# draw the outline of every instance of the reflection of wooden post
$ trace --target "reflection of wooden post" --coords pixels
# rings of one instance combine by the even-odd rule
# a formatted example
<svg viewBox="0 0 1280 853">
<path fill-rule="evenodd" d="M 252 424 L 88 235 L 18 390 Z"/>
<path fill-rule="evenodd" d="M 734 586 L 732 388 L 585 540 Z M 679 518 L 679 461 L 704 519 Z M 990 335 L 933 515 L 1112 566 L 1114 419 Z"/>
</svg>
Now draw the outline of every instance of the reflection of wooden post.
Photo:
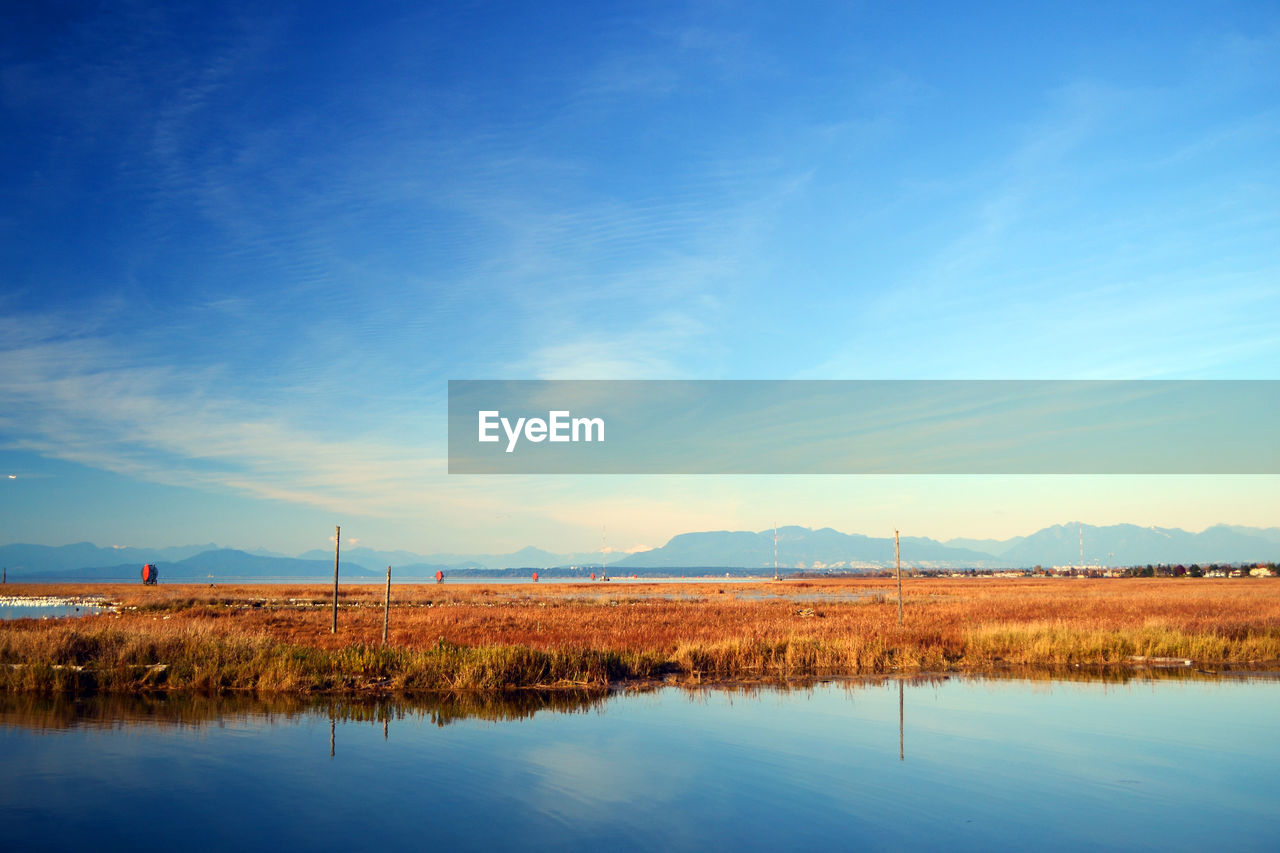
<svg viewBox="0 0 1280 853">
<path fill-rule="evenodd" d="M 389 617 L 389 610 L 391 587 L 391 578 L 392 570 L 390 564 L 387 568 L 386 593 L 384 607 L 384 620 L 382 638 L 382 643 L 384 647 L 387 642 Z"/>
<path fill-rule="evenodd" d="M 900 761 L 904 761 L 904 748 L 903 725 L 904 714 L 903 683 L 899 678 L 899 727 L 900 731 L 899 754 Z"/>
<path fill-rule="evenodd" d="M 898 599 L 898 622 L 900 628 L 903 624 L 903 613 L 902 582 L 899 543 L 899 532 L 895 529 L 895 560 L 897 571 Z"/>
<path fill-rule="evenodd" d="M 331 721 L 330 744 L 330 755 L 332 758 L 335 754 L 336 727 L 335 720 L 331 710 Z"/>
<path fill-rule="evenodd" d="M 331 633 L 336 634 L 337 626 L 338 596 L 339 564 L 340 542 L 340 526 L 335 526 L 335 553 L 334 576 L 333 603 Z"/>
</svg>

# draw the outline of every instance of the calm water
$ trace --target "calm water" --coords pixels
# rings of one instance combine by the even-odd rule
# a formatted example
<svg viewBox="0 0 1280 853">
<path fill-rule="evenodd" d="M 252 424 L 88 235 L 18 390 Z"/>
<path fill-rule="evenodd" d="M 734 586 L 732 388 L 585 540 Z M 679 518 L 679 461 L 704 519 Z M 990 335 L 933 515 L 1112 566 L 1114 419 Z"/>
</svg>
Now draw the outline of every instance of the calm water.
<svg viewBox="0 0 1280 853">
<path fill-rule="evenodd" d="M 78 617 L 92 615 L 101 612 L 103 608 L 92 604 L 56 599 L 36 599 L 0 598 L 0 620 L 11 620 L 31 618 L 41 619 L 46 618 Z"/>
<path fill-rule="evenodd" d="M 6 849 L 456 849 L 785 849 L 1022 849 L 1280 850 L 1280 681 L 1181 678 L 1120 683 L 954 679 L 910 683 L 828 684 L 805 690 L 739 692 L 668 689 L 599 699 L 529 695 L 510 705 L 479 699 L 382 704 L 270 703 L 191 697 L 73 701 L 0 696 L 0 836 Z"/>
</svg>

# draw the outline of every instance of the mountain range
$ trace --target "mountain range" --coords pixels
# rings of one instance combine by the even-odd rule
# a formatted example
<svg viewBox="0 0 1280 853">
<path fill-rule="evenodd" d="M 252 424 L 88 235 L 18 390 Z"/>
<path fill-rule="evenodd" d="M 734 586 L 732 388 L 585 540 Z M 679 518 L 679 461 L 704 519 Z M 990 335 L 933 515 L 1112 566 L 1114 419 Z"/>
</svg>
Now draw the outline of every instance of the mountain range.
<svg viewBox="0 0 1280 853">
<path fill-rule="evenodd" d="M 635 567 L 724 566 L 769 568 L 773 566 L 773 529 L 758 532 L 728 531 L 691 533 L 674 536 L 664 547 L 628 556 L 617 563 L 619 570 Z M 788 569 L 838 569 L 879 568 L 893 563 L 893 539 L 842 533 L 830 528 L 813 530 L 795 525 L 777 529 L 778 565 Z M 998 562 L 991 554 L 942 543 L 926 538 L 906 537 L 901 540 L 902 553 L 910 563 L 924 567 L 946 566 L 987 567 Z"/>
<path fill-rule="evenodd" d="M 1069 523 L 1005 540 L 957 538 L 945 541 L 909 536 L 900 538 L 903 565 L 924 568 L 1022 568 L 1034 566 L 1175 564 L 1280 561 L 1280 529 L 1218 525 L 1199 532 L 1122 524 L 1102 527 Z M 248 579 L 321 579 L 332 576 L 333 552 L 319 548 L 294 557 L 260 549 L 249 551 L 221 548 L 213 544 L 158 548 L 122 547 L 101 548 L 86 542 L 62 546 L 15 544 L 0 546 L 0 564 L 13 580 L 98 579 L 135 580 L 143 563 L 157 563 L 165 580 Z M 579 575 L 600 565 L 600 552 L 558 554 L 531 547 L 504 554 L 418 553 L 357 547 L 341 552 L 342 577 L 354 580 L 377 580 L 390 565 L 398 578 L 430 578 L 438 569 L 454 575 L 479 575 L 504 570 L 580 567 Z M 626 556 L 610 555 L 609 568 L 620 574 L 659 569 L 664 574 L 683 568 L 766 570 L 774 565 L 774 530 L 759 531 L 713 531 L 679 534 L 659 548 Z M 792 526 L 777 528 L 778 566 L 784 570 L 869 570 L 893 566 L 893 539 Z"/>
<path fill-rule="evenodd" d="M 1253 528 L 1219 525 L 1194 534 L 1177 528 L 1142 527 L 1125 524 L 1102 527 L 1073 523 L 1048 527 L 1028 536 L 999 540 L 954 539 L 942 542 L 927 538 L 901 537 L 900 546 L 904 564 L 926 568 L 1023 568 L 1038 565 L 1145 565 L 1149 563 L 1189 563 L 1274 561 L 1280 558 L 1280 528 Z M 778 566 L 789 569 L 836 569 L 881 568 L 893 565 L 893 537 L 875 538 L 823 528 L 784 527 L 778 529 Z M 654 566 L 700 566 L 719 565 L 764 568 L 772 567 L 773 529 L 755 533 L 743 531 L 681 534 L 661 548 L 631 556 L 618 562 L 619 568 Z"/>
</svg>

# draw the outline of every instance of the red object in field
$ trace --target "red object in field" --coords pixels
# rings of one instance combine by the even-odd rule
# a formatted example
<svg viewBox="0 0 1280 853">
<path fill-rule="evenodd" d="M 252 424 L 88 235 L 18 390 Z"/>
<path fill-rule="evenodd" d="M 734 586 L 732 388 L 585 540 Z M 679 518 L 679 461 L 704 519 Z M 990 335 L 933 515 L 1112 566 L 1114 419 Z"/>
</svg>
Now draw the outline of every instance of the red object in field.
<svg viewBox="0 0 1280 853">
<path fill-rule="evenodd" d="M 537 582 L 539 578 L 538 573 L 534 572 L 532 575 L 532 578 L 533 582 Z"/>
<path fill-rule="evenodd" d="M 596 575 L 593 571 L 590 575 L 590 579 L 593 581 L 596 580 Z"/>
<path fill-rule="evenodd" d="M 442 570 L 438 570 L 435 576 L 437 583 L 442 583 L 443 579 L 443 574 Z"/>
<path fill-rule="evenodd" d="M 145 564 L 141 570 L 142 580 L 145 585 L 153 585 L 157 583 L 158 577 L 158 570 L 154 564 Z"/>
</svg>

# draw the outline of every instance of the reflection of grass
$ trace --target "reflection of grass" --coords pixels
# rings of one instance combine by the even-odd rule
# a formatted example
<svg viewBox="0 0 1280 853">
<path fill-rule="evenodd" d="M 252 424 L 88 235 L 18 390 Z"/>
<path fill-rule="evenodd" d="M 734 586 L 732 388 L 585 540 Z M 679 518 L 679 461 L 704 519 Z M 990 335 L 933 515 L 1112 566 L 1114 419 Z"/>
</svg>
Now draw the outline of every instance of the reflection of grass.
<svg viewBox="0 0 1280 853">
<path fill-rule="evenodd" d="M 427 721 L 441 727 L 464 720 L 479 719 L 496 722 L 526 719 L 541 713 L 584 713 L 602 708 L 611 695 L 599 690 L 522 690 L 508 691 L 444 691 L 420 693 L 303 695 L 294 693 L 197 692 L 191 691 L 100 692 L 89 695 L 0 691 L 0 727 L 15 726 L 40 731 L 101 727 L 114 728 L 223 725 L 229 720 L 322 717 L 341 723 L 381 726 L 409 720 Z M 1221 676 L 1187 667 L 1149 669 L 1057 667 L 1011 668 L 959 678 L 1050 685 L 1060 681 L 1124 685 L 1136 680 L 1155 681 L 1221 680 Z M 787 682 L 728 682 L 709 686 L 684 682 L 679 689 L 692 702 L 726 694 L 758 700 L 778 691 L 811 693 L 819 680 L 803 679 Z M 827 683 L 853 697 L 859 691 L 881 689 L 903 680 L 908 689 L 940 685 L 953 676 L 936 674 L 846 679 Z M 1274 672 L 1262 676 L 1274 680 Z M 641 690 L 656 689 L 647 684 Z"/>
<path fill-rule="evenodd" d="M 671 677 L 692 681 L 739 681 L 905 672 L 981 671 L 1007 665 L 1060 666 L 1125 663 L 1136 657 L 1187 659 L 1206 664 L 1238 664 L 1280 660 L 1280 583 L 1267 580 L 911 580 L 906 583 L 906 626 L 898 628 L 896 599 L 877 581 L 681 585 L 673 598 L 607 584 L 394 587 L 390 647 L 381 648 L 381 589 L 369 585 L 342 588 L 338 634 L 332 635 L 324 588 L 317 586 L 95 586 L 121 605 L 121 613 L 70 621 L 19 621 L 0 624 L 0 689 L 23 691 L 254 690 L 279 693 L 362 691 L 487 690 L 537 686 L 595 690 L 625 680 Z M 82 594 L 83 586 L 35 587 L 40 593 Z"/>
<path fill-rule="evenodd" d="M 604 692 L 563 690 L 547 691 L 524 690 L 507 692 L 477 691 L 368 696 L 346 695 L 310 697 L 289 693 L 246 694 L 181 691 L 130 693 L 103 692 L 79 697 L 63 693 L 0 692 L 0 726 L 18 726 L 38 730 L 59 730 L 77 727 L 187 726 L 218 723 L 235 718 L 269 719 L 307 715 L 325 716 L 341 723 L 367 723 L 377 725 L 409 719 L 424 719 L 440 726 L 471 718 L 498 721 L 525 719 L 541 712 L 577 713 L 599 708 L 609 696 Z"/>
</svg>

